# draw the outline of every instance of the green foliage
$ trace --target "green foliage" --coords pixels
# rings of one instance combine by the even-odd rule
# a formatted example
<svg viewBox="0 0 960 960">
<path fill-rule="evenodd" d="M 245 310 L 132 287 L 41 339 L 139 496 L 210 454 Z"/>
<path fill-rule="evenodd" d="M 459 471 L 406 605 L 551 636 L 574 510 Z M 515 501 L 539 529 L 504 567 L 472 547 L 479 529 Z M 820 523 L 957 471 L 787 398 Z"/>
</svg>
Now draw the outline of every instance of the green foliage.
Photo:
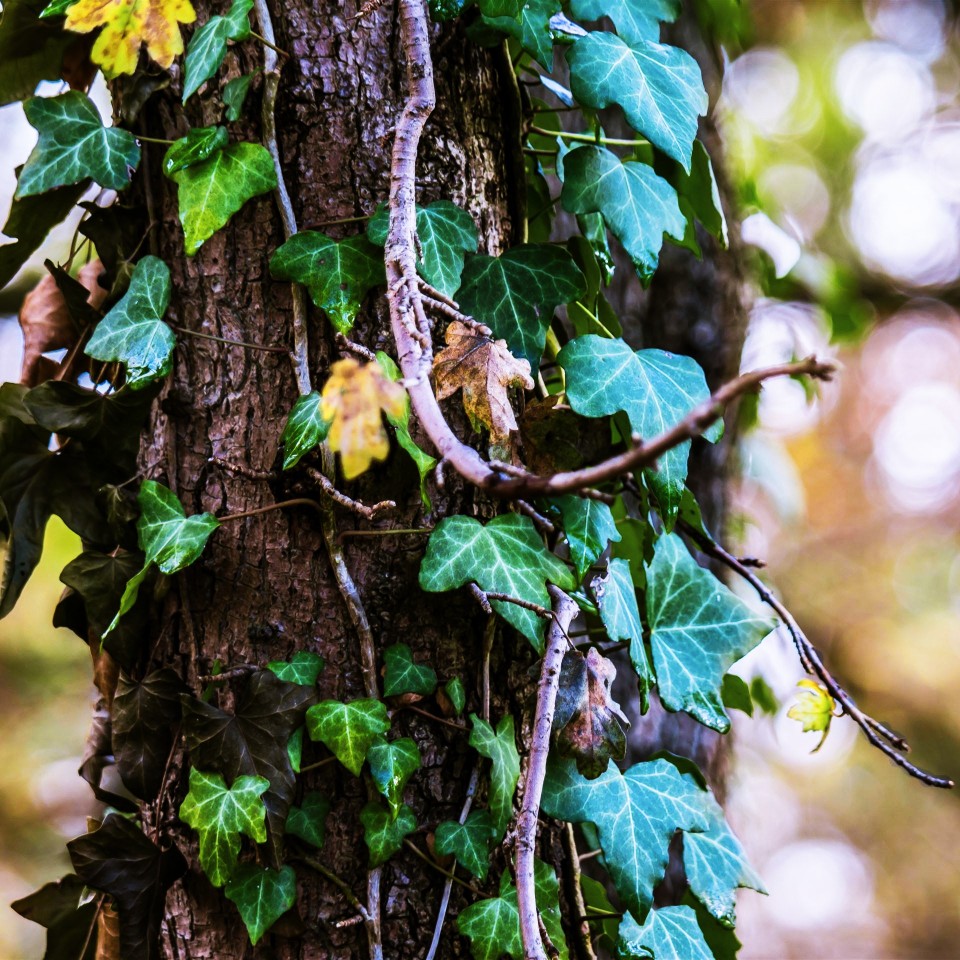
<svg viewBox="0 0 960 960">
<path fill-rule="evenodd" d="M 300 806 L 292 806 L 288 815 L 285 828 L 288 835 L 294 836 L 315 847 L 321 848 L 325 840 L 325 821 L 331 807 L 330 800 L 317 791 L 307 791 Z"/>
<path fill-rule="evenodd" d="M 178 139 L 168 148 L 163 161 L 163 171 L 168 176 L 188 167 L 202 162 L 227 146 L 228 136 L 225 126 L 191 128 L 185 137 Z"/>
<path fill-rule="evenodd" d="M 371 867 L 379 866 L 387 861 L 402 848 L 404 839 L 416 830 L 416 818 L 410 807 L 403 804 L 395 815 L 374 800 L 365 805 L 360 814 L 360 821 L 364 828 L 364 838 L 369 851 L 369 862 Z"/>
<path fill-rule="evenodd" d="M 491 815 L 494 839 L 501 840 L 513 814 L 513 800 L 520 774 L 520 758 L 516 747 L 514 718 L 509 715 L 503 716 L 495 730 L 488 722 L 471 713 L 470 719 L 472 724 L 469 742 L 480 754 L 491 761 L 490 782 L 488 800 Z"/>
<path fill-rule="evenodd" d="M 481 880 L 486 879 L 490 862 L 490 848 L 495 834 L 491 817 L 488 811 L 472 811 L 462 824 L 456 821 L 444 821 L 438 825 L 435 834 L 435 849 L 441 855 L 453 855 L 459 863 L 475 877 Z"/>
<path fill-rule="evenodd" d="M 675 180 L 681 210 L 687 219 L 687 230 L 683 242 L 699 255 L 700 251 L 693 229 L 693 219 L 697 220 L 725 249 L 728 244 L 728 231 L 717 184 L 709 154 L 700 141 L 694 141 L 691 170 L 687 173 L 681 170 Z"/>
<path fill-rule="evenodd" d="M 560 512 L 564 532 L 572 560 L 581 580 L 597 560 L 611 541 L 617 541 L 621 539 L 609 506 L 601 501 L 574 495 L 564 495 L 551 500 L 552 505 Z"/>
<path fill-rule="evenodd" d="M 428 696 L 433 693 L 437 685 L 437 675 L 431 666 L 414 663 L 408 644 L 392 644 L 383 650 L 384 666 L 384 696 L 397 696 L 407 694 L 417 694 L 421 696 Z"/>
<path fill-rule="evenodd" d="M 240 118 L 246 98 L 253 80 L 256 75 L 256 71 L 232 79 L 225 84 L 222 91 L 222 99 L 225 109 L 225 119 L 229 122 L 236 122 Z"/>
<path fill-rule="evenodd" d="M 224 58 L 229 40 L 238 41 L 246 39 L 250 34 L 249 13 L 253 6 L 253 0 L 234 0 L 226 16 L 213 16 L 192 35 L 184 60 L 184 78 L 183 99 L 184 103 L 209 79 L 218 71 Z"/>
<path fill-rule="evenodd" d="M 283 914 L 294 906 L 296 899 L 296 874 L 290 866 L 282 866 L 279 871 L 261 867 L 254 864 L 241 864 L 225 887 L 225 895 L 235 904 L 246 927 L 252 945 L 256 945 Z"/>
<path fill-rule="evenodd" d="M 506 34 L 519 42 L 522 48 L 529 52 L 548 72 L 552 70 L 553 62 L 553 37 L 550 25 L 551 18 L 562 10 L 560 0 L 525 0 L 522 5 L 519 20 L 511 16 L 485 16 L 484 21 L 487 25 Z"/>
<path fill-rule="evenodd" d="M 403 791 L 410 777 L 420 766 L 421 759 L 419 750 L 415 742 L 408 737 L 392 741 L 378 739 L 372 744 L 367 752 L 367 759 L 373 784 L 386 800 L 394 819 L 398 816 L 402 806 Z"/>
<path fill-rule="evenodd" d="M 40 81 L 58 81 L 64 51 L 77 38 L 60 29 L 60 25 L 40 18 L 47 0 L 5 0 L 0 18 L 0 106 L 31 97 Z"/>
<path fill-rule="evenodd" d="M 283 450 L 283 469 L 287 470 L 295 466 L 306 453 L 313 449 L 325 440 L 330 428 L 330 422 L 323 417 L 321 407 L 321 394 L 317 391 L 298 397 L 288 417 L 281 439 Z"/>
<path fill-rule="evenodd" d="M 672 22 L 676 19 L 680 11 L 680 0 L 571 0 L 570 7 L 572 15 L 583 20 L 598 20 L 603 17 L 609 17 L 613 22 L 619 36 L 628 43 L 639 41 L 655 41 L 659 39 L 661 21 Z"/>
<path fill-rule="evenodd" d="M 458 677 L 454 677 L 444 685 L 443 690 L 450 702 L 456 714 L 460 715 L 466 707 L 466 695 L 462 680 Z"/>
<path fill-rule="evenodd" d="M 713 955 L 703 937 L 694 911 L 688 906 L 677 906 L 657 909 L 650 912 L 642 926 L 629 916 L 624 918 L 620 925 L 617 960 L 644 960 L 651 957 L 658 958 L 682 957 L 686 960 L 713 960 Z"/>
<path fill-rule="evenodd" d="M 317 682 L 319 675 L 325 664 L 323 659 L 320 655 L 307 651 L 297 651 L 289 661 L 270 661 L 266 666 L 281 680 L 306 686 L 313 687 Z"/>
<path fill-rule="evenodd" d="M 379 701 L 371 699 L 360 699 L 345 703 L 326 699 L 307 710 L 307 731 L 312 740 L 323 742 L 346 768 L 358 777 L 371 746 L 389 730 L 390 725 L 385 705 Z"/>
</svg>

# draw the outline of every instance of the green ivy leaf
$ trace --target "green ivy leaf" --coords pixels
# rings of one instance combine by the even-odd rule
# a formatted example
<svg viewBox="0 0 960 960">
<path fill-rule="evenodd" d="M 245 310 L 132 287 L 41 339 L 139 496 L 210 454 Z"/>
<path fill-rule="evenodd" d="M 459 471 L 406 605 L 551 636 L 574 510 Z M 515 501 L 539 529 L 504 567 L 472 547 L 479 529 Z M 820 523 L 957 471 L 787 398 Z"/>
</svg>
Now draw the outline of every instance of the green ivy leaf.
<svg viewBox="0 0 960 960">
<path fill-rule="evenodd" d="M 265 809 L 261 796 L 270 786 L 269 781 L 258 776 L 240 776 L 228 788 L 220 774 L 203 773 L 194 767 L 190 770 L 189 791 L 179 809 L 179 818 L 199 833 L 199 858 L 202 869 L 215 887 L 223 886 L 230 878 L 237 866 L 242 834 L 259 844 L 266 841 Z"/>
<path fill-rule="evenodd" d="M 245 925 L 252 945 L 256 945 L 263 936 L 283 914 L 293 907 L 296 901 L 296 875 L 292 867 L 285 865 L 278 871 L 251 864 L 241 864 L 225 887 L 225 894 L 236 906 Z"/>
<path fill-rule="evenodd" d="M 571 89 L 577 102 L 586 107 L 600 109 L 616 104 L 622 108 L 629 124 L 666 154 L 679 162 L 686 171 L 690 169 L 692 145 L 697 133 L 698 117 L 706 113 L 708 101 L 697 62 L 685 50 L 640 39 L 631 44 L 609 33 L 595 32 L 577 40 L 567 53 Z"/>
<path fill-rule="evenodd" d="M 753 717 L 753 704 L 749 685 L 740 677 L 731 673 L 726 673 L 723 678 L 721 685 L 721 699 L 724 706 L 728 709 L 737 709 Z"/>
<path fill-rule="evenodd" d="M 524 0 L 477 0 L 477 4 L 481 12 L 484 17 L 510 17 L 514 19 L 518 19 L 520 15 Z"/>
<path fill-rule="evenodd" d="M 441 200 L 424 207 L 416 205 L 416 230 L 420 254 L 417 264 L 417 272 L 429 284 L 450 298 L 455 294 L 460 285 L 465 253 L 476 253 L 478 245 L 476 225 L 471 215 L 450 201 Z M 370 241 L 380 247 L 385 245 L 389 228 L 389 211 L 386 204 L 381 204 L 368 224 L 366 233 Z"/>
<path fill-rule="evenodd" d="M 228 40 L 240 41 L 250 36 L 249 13 L 253 6 L 253 0 L 233 0 L 230 10 L 226 16 L 214 16 L 194 33 L 187 47 L 184 62 L 184 86 L 182 99 L 184 103 L 209 79 L 219 70 L 226 53 Z"/>
<path fill-rule="evenodd" d="M 569 342 L 561 351 L 557 360 L 567 374 L 567 397 L 575 412 L 588 417 L 609 416 L 621 411 L 626 413 L 633 431 L 648 440 L 676 425 L 692 408 L 710 397 L 702 370 L 693 359 L 653 349 L 634 352 L 622 339 L 613 340 L 594 335 L 586 335 Z M 659 459 L 659 470 L 646 470 L 645 476 L 656 492 L 665 524 L 671 529 L 683 495 L 690 443 L 685 441 Z M 704 436 L 713 443 L 722 433 L 722 421 L 707 429 Z"/>
<path fill-rule="evenodd" d="M 86 95 L 77 91 L 70 91 L 57 97 L 35 97 L 25 101 L 24 108 L 27 119 L 38 131 L 38 141 L 21 171 L 15 195 L 19 199 L 90 179 L 107 189 L 122 190 L 127 186 L 132 172 L 140 162 L 140 148 L 132 134 L 117 127 L 105 127 L 95 105 Z"/>
<path fill-rule="evenodd" d="M 488 811 L 472 811 L 463 824 L 456 821 L 444 821 L 438 825 L 435 834 L 435 850 L 442 855 L 454 855 L 457 861 L 475 877 L 481 880 L 486 879 L 490 862 L 490 848 L 494 835 L 493 823 Z"/>
<path fill-rule="evenodd" d="M 651 644 L 660 698 L 669 709 L 685 711 L 708 727 L 725 733 L 731 723 L 723 708 L 720 691 L 723 676 L 732 664 L 756 646 L 776 625 L 775 621 L 757 615 L 711 573 L 698 565 L 678 535 L 664 535 L 657 541 L 653 561 L 648 568 L 647 612 L 651 635 Z"/>
<path fill-rule="evenodd" d="M 495 732 L 490 724 L 475 714 L 471 714 L 472 728 L 469 739 L 469 744 L 492 763 L 488 798 L 495 840 L 502 839 L 513 814 L 513 799 L 520 773 L 519 754 L 516 747 L 513 716 L 507 715 L 500 720 Z"/>
<path fill-rule="evenodd" d="M 548 580 L 562 589 L 574 590 L 577 584 L 567 567 L 545 547 L 530 518 L 511 513 L 495 517 L 484 526 L 472 518 L 461 516 L 443 518 L 431 534 L 420 570 L 419 581 L 421 588 L 429 592 L 443 592 L 474 582 L 484 591 L 503 593 L 549 607 L 550 598 L 545 585 Z M 537 614 L 509 602 L 493 601 L 493 608 L 538 648 L 542 645 L 543 621 Z"/>
<path fill-rule="evenodd" d="M 163 260 L 148 254 L 136 263 L 127 291 L 121 299 L 100 321 L 84 351 L 92 358 L 109 362 L 123 362 L 126 368 L 127 385 L 135 390 L 167 375 L 172 367 L 172 354 L 176 341 L 173 331 L 163 321 L 169 302 L 171 285 L 169 269 Z"/>
<path fill-rule="evenodd" d="M 242 114 L 243 107 L 251 85 L 254 78 L 259 71 L 255 71 L 232 79 L 223 87 L 221 97 L 225 110 L 225 119 L 229 122 L 236 122 Z"/>
<path fill-rule="evenodd" d="M 270 271 L 276 279 L 300 283 L 307 287 L 315 305 L 324 312 L 339 332 L 346 334 L 351 330 L 362 301 L 370 290 L 385 283 L 385 269 L 382 255 L 364 235 L 353 236 L 338 242 L 316 231 L 304 231 L 292 237 L 277 249 L 270 260 Z"/>
<path fill-rule="evenodd" d="M 287 744 L 287 753 L 291 768 L 293 772 L 298 774 L 301 772 L 303 741 L 304 727 L 298 727 L 291 735 Z"/>
<path fill-rule="evenodd" d="M 227 145 L 228 139 L 226 128 L 221 126 L 193 128 L 188 131 L 187 135 L 174 142 L 166 151 L 163 162 L 163 172 L 169 177 L 178 171 L 202 162 Z"/>
<path fill-rule="evenodd" d="M 601 501 L 574 495 L 563 495 L 550 501 L 560 512 L 565 536 L 569 547 L 570 556 L 581 579 L 606 548 L 609 542 L 621 539 L 609 506 Z"/>
<path fill-rule="evenodd" d="M 636 594 L 629 561 L 622 558 L 613 558 L 608 563 L 606 576 L 595 578 L 592 585 L 604 626 L 611 641 L 629 641 L 629 657 L 639 680 L 641 707 L 643 714 L 648 710 L 648 693 L 655 683 L 655 676 L 646 651 Z"/>
<path fill-rule="evenodd" d="M 641 279 L 646 283 L 656 270 L 665 233 L 678 241 L 683 238 L 686 222 L 678 203 L 676 191 L 647 164 L 621 160 L 609 150 L 598 146 L 582 146 L 571 151 L 564 159 L 564 183 L 560 198 L 564 209 L 579 215 L 599 213 L 630 256 Z"/>
<path fill-rule="evenodd" d="M 289 661 L 270 661 L 266 666 L 275 676 L 284 681 L 310 687 L 314 687 L 325 663 L 322 657 L 315 653 L 307 651 L 297 651 Z"/>
<path fill-rule="evenodd" d="M 637 41 L 658 41 L 660 32 L 659 22 L 674 22 L 680 11 L 680 0 L 572 0 L 570 9 L 573 16 L 583 20 L 595 21 L 607 16 L 612 20 L 620 37 L 629 43 Z"/>
<path fill-rule="evenodd" d="M 711 161 L 704 145 L 699 140 L 694 142 L 690 173 L 679 171 L 675 181 L 680 207 L 687 221 L 687 228 L 684 239 L 684 245 L 689 246 L 699 256 L 700 251 L 693 225 L 694 218 L 726 249 L 729 241 L 727 226 Z"/>
<path fill-rule="evenodd" d="M 295 466 L 306 453 L 313 449 L 325 440 L 330 428 L 330 422 L 323 417 L 321 410 L 321 394 L 314 390 L 310 394 L 299 396 L 288 417 L 281 439 L 283 450 L 283 469 L 287 470 Z"/>
<path fill-rule="evenodd" d="M 376 788 L 385 798 L 393 816 L 397 817 L 402 806 L 402 795 L 407 782 L 414 772 L 419 769 L 421 761 L 420 752 L 415 742 L 409 738 L 403 738 L 389 742 L 384 739 L 378 739 L 370 746 L 367 755 L 371 778 Z"/>
<path fill-rule="evenodd" d="M 549 72 L 553 67 L 553 37 L 550 26 L 550 21 L 553 16 L 561 11 L 561 3 L 557 0 L 527 0 L 522 5 L 519 21 L 512 16 L 498 17 L 484 17 L 484 21 L 487 25 L 512 37 L 527 51 Z"/>
<path fill-rule="evenodd" d="M 369 862 L 371 867 L 379 866 L 386 862 L 402 848 L 404 838 L 416 830 L 416 818 L 411 808 L 404 803 L 395 817 L 374 800 L 365 805 L 359 817 L 364 828 L 364 838 L 369 851 Z"/>
<path fill-rule="evenodd" d="M 585 291 L 585 279 L 570 254 L 559 245 L 546 244 L 525 244 L 512 248 L 497 258 L 481 255 L 471 257 L 466 264 L 458 299 L 463 312 L 490 326 L 496 337 L 505 339 L 513 356 L 528 359 L 533 370 L 538 369 L 548 328 L 555 307 L 577 300 Z"/>
<path fill-rule="evenodd" d="M 384 696 L 397 696 L 405 694 L 418 694 L 422 696 L 428 696 L 434 692 L 438 682 L 436 673 L 430 666 L 414 663 L 409 645 L 399 643 L 386 647 L 383 653 L 385 667 L 384 676 Z"/>
<path fill-rule="evenodd" d="M 234 143 L 217 152 L 203 162 L 176 171 L 170 176 L 178 185 L 179 217 L 184 229 L 185 252 L 191 256 L 197 252 L 206 240 L 219 230 L 252 198 L 274 190 L 277 184 L 272 158 L 266 148 L 259 144 L 249 143 Z"/>
<path fill-rule="evenodd" d="M 462 680 L 458 677 L 454 677 L 445 684 L 443 689 L 457 716 L 462 713 L 466 705 L 466 694 Z"/>
<path fill-rule="evenodd" d="M 291 807 L 286 823 L 286 834 L 297 837 L 316 848 L 322 848 L 325 840 L 325 821 L 331 807 L 330 800 L 317 791 L 307 791 L 300 806 Z"/>
<path fill-rule="evenodd" d="M 685 960 L 713 960 L 713 954 L 703 937 L 694 910 L 686 906 L 663 907 L 650 912 L 642 926 L 628 914 L 621 922 L 616 957 L 620 960 L 646 960 L 650 958 L 666 958 L 681 957 Z"/>
<path fill-rule="evenodd" d="M 382 702 L 372 699 L 359 699 L 346 703 L 328 699 L 312 706 L 307 712 L 307 731 L 312 740 L 323 742 L 348 770 L 358 776 L 372 744 L 388 731 L 390 726 L 386 708 Z"/>
<path fill-rule="evenodd" d="M 669 859 L 668 849 L 676 830 L 695 831 L 706 829 L 709 823 L 703 800 L 704 793 L 692 778 L 683 776 L 666 759 L 635 764 L 622 775 L 612 763 L 599 778 L 587 780 L 577 772 L 574 761 L 549 760 L 541 807 L 547 816 L 576 823 L 588 821 L 596 825 L 610 876 L 626 908 L 638 916 L 644 915 L 651 905 L 653 889 L 663 876 Z"/>
</svg>

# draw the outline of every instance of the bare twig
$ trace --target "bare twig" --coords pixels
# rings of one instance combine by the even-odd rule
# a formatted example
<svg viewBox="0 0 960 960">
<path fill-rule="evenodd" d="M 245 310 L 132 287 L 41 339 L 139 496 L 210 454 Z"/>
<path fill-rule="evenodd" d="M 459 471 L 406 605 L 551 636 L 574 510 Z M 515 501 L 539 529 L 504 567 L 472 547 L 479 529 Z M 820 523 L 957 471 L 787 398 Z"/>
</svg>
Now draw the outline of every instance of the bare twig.
<svg viewBox="0 0 960 960">
<path fill-rule="evenodd" d="M 556 526 L 544 515 L 538 511 L 527 501 L 519 499 L 515 501 L 519 511 L 532 519 L 537 527 L 544 533 L 552 534 L 556 532 Z"/>
<path fill-rule="evenodd" d="M 204 685 L 220 681 L 225 681 L 248 676 L 260 668 L 255 664 L 239 664 L 217 674 L 208 674 L 197 677 L 197 682 Z"/>
<path fill-rule="evenodd" d="M 584 900 L 581 885 L 581 878 L 580 859 L 577 851 L 575 834 L 573 824 L 568 822 L 562 827 L 562 835 L 571 869 L 571 874 L 574 902 L 580 921 L 577 931 L 580 940 L 581 952 L 585 960 L 597 960 L 586 916 L 587 909 Z"/>
<path fill-rule="evenodd" d="M 335 341 L 337 345 L 342 352 L 348 352 L 353 354 L 368 362 L 372 362 L 376 361 L 376 354 L 363 345 L 350 340 L 343 334 L 338 332 L 335 337 Z"/>
<path fill-rule="evenodd" d="M 350 905 L 363 917 L 364 921 L 369 923 L 369 916 L 366 909 L 356 896 L 351 888 L 345 881 L 319 861 L 306 855 L 297 857 L 298 860 L 326 878 L 342 892 Z"/>
<path fill-rule="evenodd" d="M 184 327 L 173 325 L 172 329 L 183 335 L 213 341 L 224 344 L 248 349 L 285 354 L 289 353 L 287 348 L 279 346 L 254 343 L 235 339 L 227 338 L 188 329 Z"/>
<path fill-rule="evenodd" d="M 447 718 L 438 716 L 413 704 L 403 704 L 399 709 L 405 709 L 438 723 L 442 724 L 462 732 L 468 729 L 465 724 L 451 720 Z"/>
<path fill-rule="evenodd" d="M 212 456 L 208 458 L 207 462 L 220 467 L 228 471 L 239 475 L 251 480 L 260 481 L 268 481 L 277 479 L 277 475 L 271 471 L 260 471 L 248 466 L 234 462 L 218 456 Z"/>
<path fill-rule="evenodd" d="M 482 898 L 485 895 L 478 888 L 456 876 L 453 872 L 447 870 L 421 850 L 411 840 L 404 838 L 404 845 L 420 859 L 436 871 L 446 877 L 449 881 L 457 883 L 477 896 Z"/>
<path fill-rule="evenodd" d="M 306 467 L 306 473 L 323 491 L 329 498 L 341 506 L 368 520 L 373 520 L 379 513 L 396 508 L 396 502 L 389 500 L 381 501 L 369 506 L 350 498 L 337 489 L 330 478 L 324 473 L 312 467 Z"/>
<path fill-rule="evenodd" d="M 483 592 L 488 601 L 507 602 L 531 611 L 546 619 L 554 619 L 554 612 L 543 606 L 505 593 L 495 592 Z"/>
<path fill-rule="evenodd" d="M 312 499 L 304 498 L 293 498 L 291 499 L 236 513 L 222 516 L 216 518 L 221 524 L 274 511 L 280 509 L 293 506 L 307 506 L 322 513 L 322 506 Z"/>
<path fill-rule="evenodd" d="M 552 623 L 547 632 L 545 650 L 538 687 L 533 732 L 516 831 L 516 877 L 521 936 L 524 960 L 547 960 L 547 953 L 541 932 L 535 893 L 535 852 L 537 827 L 562 659 L 567 647 L 567 631 L 578 610 L 576 603 L 557 587 L 550 585 L 548 589 L 553 602 Z"/>
</svg>

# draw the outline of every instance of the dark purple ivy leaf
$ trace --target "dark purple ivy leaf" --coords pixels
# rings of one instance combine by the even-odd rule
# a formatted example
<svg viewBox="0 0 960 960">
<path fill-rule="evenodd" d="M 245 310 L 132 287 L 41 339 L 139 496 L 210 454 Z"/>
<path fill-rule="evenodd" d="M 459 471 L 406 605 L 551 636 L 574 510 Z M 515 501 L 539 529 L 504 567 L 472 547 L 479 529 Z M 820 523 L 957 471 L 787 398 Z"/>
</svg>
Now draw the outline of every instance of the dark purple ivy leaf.
<svg viewBox="0 0 960 960">
<path fill-rule="evenodd" d="M 11 908 L 22 917 L 47 928 L 46 945 L 42 960 L 94 960 L 96 949 L 96 936 L 92 935 L 92 929 L 95 923 L 97 907 L 94 900 L 81 904 L 81 897 L 86 886 L 78 876 L 70 873 L 59 881 L 47 883 L 35 892 L 12 903 Z"/>
</svg>

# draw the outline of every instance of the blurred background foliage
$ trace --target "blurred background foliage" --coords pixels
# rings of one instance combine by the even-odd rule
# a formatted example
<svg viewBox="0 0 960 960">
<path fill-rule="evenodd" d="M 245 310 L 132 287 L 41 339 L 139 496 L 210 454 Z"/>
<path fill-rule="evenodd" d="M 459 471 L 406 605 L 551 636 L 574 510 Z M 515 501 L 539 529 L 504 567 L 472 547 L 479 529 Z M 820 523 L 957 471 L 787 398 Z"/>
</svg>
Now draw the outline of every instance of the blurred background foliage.
<svg viewBox="0 0 960 960">
<path fill-rule="evenodd" d="M 730 534 L 741 552 L 767 560 L 767 575 L 863 706 L 908 736 L 923 767 L 960 776 L 960 317 L 960 54 L 954 9 L 935 0 L 692 0 L 721 43 L 728 66 L 722 97 L 713 107 L 727 146 L 727 165 L 738 193 L 754 298 L 743 369 L 813 353 L 840 357 L 844 374 L 812 398 L 798 382 L 771 382 L 758 404 L 743 409 L 742 467 Z M 737 668 L 744 677 L 764 676 L 782 704 L 773 718 L 735 716 L 736 755 L 730 781 L 730 816 L 770 891 L 769 898 L 745 892 L 739 906 L 742 960 L 886 960 L 946 960 L 960 956 L 960 797 L 910 781 L 858 738 L 847 720 L 836 721 L 823 748 L 785 714 L 795 697 L 798 667 L 785 637 L 774 636 Z M 88 788 L 76 775 L 93 697 L 88 652 L 73 634 L 50 626 L 60 570 L 80 549 L 75 537 L 56 520 L 49 527 L 43 561 L 13 614 L 0 623 L 0 898 L 4 905 L 64 871 L 63 840 L 81 832 L 91 805 Z M 20 343 L 14 313 L 48 256 L 64 259 L 75 223 L 54 235 L 0 300 L 0 379 L 18 378 Z M 5 209 L 14 188 L 13 167 L 24 161 L 35 139 L 17 104 L 0 110 L 0 209 Z M 0 907 L 0 958 L 39 957 L 41 930 Z M 102 85 L 93 95 L 105 107 Z"/>
</svg>

